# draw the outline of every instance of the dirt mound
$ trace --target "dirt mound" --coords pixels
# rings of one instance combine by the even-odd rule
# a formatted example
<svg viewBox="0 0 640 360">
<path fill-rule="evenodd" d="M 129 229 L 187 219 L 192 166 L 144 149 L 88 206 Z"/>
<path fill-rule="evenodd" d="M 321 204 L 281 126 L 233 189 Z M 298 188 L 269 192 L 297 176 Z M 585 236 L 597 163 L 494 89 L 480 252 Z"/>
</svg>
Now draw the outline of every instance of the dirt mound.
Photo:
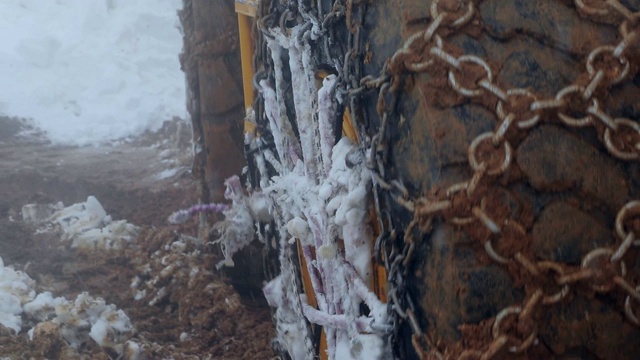
<svg viewBox="0 0 640 360">
<path fill-rule="evenodd" d="M 168 125 L 160 132 L 146 138 L 111 147 L 79 148 L 59 147 L 16 137 L 21 128 L 17 122 L 3 119 L 2 128 L 12 129 L 13 136 L 0 139 L 0 251 L 6 265 L 25 272 L 37 282 L 37 292 L 50 291 L 55 296 L 63 296 L 70 300 L 84 291 L 124 310 L 136 330 L 131 340 L 140 345 L 141 358 L 219 359 L 270 358 L 274 356 L 270 343 L 273 336 L 270 310 L 251 301 L 243 301 L 222 273 L 214 269 L 219 260 L 218 249 L 201 243 L 196 239 L 197 223 L 195 219 L 180 226 L 169 226 L 165 220 L 171 212 L 196 203 L 195 186 L 190 174 L 190 148 L 180 126 Z M 36 233 L 36 227 L 22 222 L 21 207 L 28 203 L 48 203 L 62 201 L 67 205 L 85 200 L 88 195 L 95 195 L 114 219 L 125 219 L 143 228 L 136 243 L 119 251 L 105 252 L 81 252 L 73 250 L 56 235 L 49 233 Z M 0 355 L 10 358 L 114 359 L 120 355 L 90 341 L 76 349 L 70 347 L 60 334 L 60 330 L 51 322 L 40 323 L 31 341 L 26 331 L 35 325 L 25 322 L 19 334 L 0 326 Z"/>
</svg>

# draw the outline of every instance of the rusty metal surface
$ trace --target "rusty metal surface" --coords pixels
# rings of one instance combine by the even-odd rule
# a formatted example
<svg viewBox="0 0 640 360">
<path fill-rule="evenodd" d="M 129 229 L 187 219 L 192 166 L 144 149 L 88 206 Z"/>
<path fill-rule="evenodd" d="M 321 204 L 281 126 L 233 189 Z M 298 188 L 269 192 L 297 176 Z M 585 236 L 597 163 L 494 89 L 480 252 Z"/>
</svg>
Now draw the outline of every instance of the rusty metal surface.
<svg viewBox="0 0 640 360">
<path fill-rule="evenodd" d="M 388 254 L 407 266 L 403 280 L 390 284 L 406 287 L 407 298 L 396 295 L 400 333 L 406 340 L 395 349 L 401 357 L 434 359 L 551 358 L 635 359 L 640 356 L 637 291 L 640 278 L 637 246 L 638 214 L 634 200 L 640 198 L 638 157 L 640 136 L 637 70 L 639 57 L 637 33 L 640 4 L 636 1 L 443 1 L 393 0 L 371 3 L 366 18 L 370 55 L 364 86 L 376 90 L 362 96 L 371 117 L 368 135 L 373 138 L 374 161 L 384 162 L 377 185 L 392 214 L 384 244 L 398 246 Z M 458 22 L 471 6 L 471 17 Z"/>
<path fill-rule="evenodd" d="M 640 225 L 640 130 L 639 119 L 640 2 L 626 0 L 543 0 L 539 1 L 449 0 L 325 1 L 310 7 L 308 1 L 262 1 L 257 18 L 258 29 L 284 27 L 296 11 L 316 15 L 323 36 L 313 43 L 315 67 L 330 67 L 338 76 L 336 91 L 355 120 L 375 185 L 374 200 L 381 232 L 376 242 L 376 259 L 387 269 L 389 326 L 385 327 L 397 357 L 435 359 L 539 359 L 544 358 L 633 359 L 640 356 L 638 308 L 640 303 L 640 262 L 638 256 Z M 268 47 L 257 41 L 255 81 L 275 80 Z M 254 103 L 257 127 L 266 129 L 260 95 Z M 265 149 L 274 144 L 263 131 Z"/>
<path fill-rule="evenodd" d="M 180 14 L 184 32 L 184 48 L 181 57 L 182 67 L 186 74 L 188 89 L 188 109 L 192 120 L 196 150 L 193 173 L 200 182 L 200 198 L 204 203 L 224 201 L 224 179 L 240 172 L 244 163 L 242 143 L 242 126 L 244 115 L 240 62 L 238 28 L 232 0 L 207 1 L 203 0 L 184 0 L 184 7 Z"/>
</svg>

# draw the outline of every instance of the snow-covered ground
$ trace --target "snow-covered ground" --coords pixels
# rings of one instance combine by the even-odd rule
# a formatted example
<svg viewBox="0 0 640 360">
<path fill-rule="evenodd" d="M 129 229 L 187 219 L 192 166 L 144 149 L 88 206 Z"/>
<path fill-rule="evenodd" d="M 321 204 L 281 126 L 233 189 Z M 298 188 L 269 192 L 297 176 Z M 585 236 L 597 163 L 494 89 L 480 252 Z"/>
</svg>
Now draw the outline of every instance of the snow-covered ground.
<svg viewBox="0 0 640 360">
<path fill-rule="evenodd" d="M 63 297 L 53 297 L 50 292 L 36 293 L 36 282 L 23 272 L 14 270 L 12 266 L 4 266 L 4 261 L 0 255 L 0 324 L 20 334 L 25 321 L 32 325 L 28 333 L 31 339 L 55 328 L 74 349 L 91 339 L 100 346 L 112 348 L 119 354 L 130 353 L 127 359 L 136 359 L 139 351 L 137 343 L 128 341 L 132 334 L 133 327 L 127 315 L 112 304 L 107 305 L 103 298 L 94 298 L 85 292 L 78 295 L 74 302 Z M 112 221 L 96 198 L 90 195 L 86 202 L 75 204 L 65 208 L 60 204 L 52 205 L 25 204 L 22 211 L 25 222 L 45 224 L 40 231 L 57 231 L 63 240 L 72 240 L 71 248 L 100 249 L 108 250 L 122 248 L 123 243 L 131 241 L 137 236 L 138 228 L 124 221 Z"/>
<path fill-rule="evenodd" d="M 184 74 L 180 70 L 178 55 L 183 44 L 177 14 L 182 0 L 2 0 L 0 7 L 0 115 L 33 119 L 36 126 L 45 131 L 52 142 L 59 144 L 87 145 L 110 141 L 139 134 L 146 130 L 156 130 L 162 126 L 162 122 L 175 116 L 186 118 Z"/>
<path fill-rule="evenodd" d="M 71 241 L 71 248 L 76 248 L 90 250 L 107 250 L 122 249 L 127 243 L 136 239 L 139 231 L 138 227 L 123 220 L 113 221 L 111 216 L 107 214 L 98 200 L 93 196 L 89 196 L 86 202 L 74 204 L 65 208 L 61 202 L 57 204 L 28 204 L 22 207 L 23 221 L 30 223 L 47 223 L 40 231 L 58 231 L 63 241 Z"/>
<path fill-rule="evenodd" d="M 160 129 L 165 121 L 177 117 L 186 119 L 185 81 L 178 57 L 182 47 L 182 40 L 177 13 L 183 0 L 2 0 L 0 7 L 0 121 L 9 121 L 7 117 L 27 118 L 55 144 L 70 145 L 98 145 Z M 0 324 L 22 336 L 27 329 L 31 339 L 51 333 L 53 328 L 74 348 L 90 340 L 103 347 L 107 347 L 128 358 L 136 358 L 139 351 L 136 344 L 129 341 L 134 327 L 125 313 L 102 299 L 83 292 L 75 297 L 54 297 L 51 292 L 37 290 L 38 281 L 3 261 L 4 254 L 0 253 Z M 137 238 L 139 228 L 123 220 L 113 221 L 95 197 L 89 196 L 86 202 L 64 208 L 60 205 L 29 205 L 22 209 L 25 223 L 44 221 L 39 215 L 45 214 L 45 228 L 60 232 L 59 236 L 74 248 L 101 248 L 118 249 Z M 171 168 L 158 173 L 158 181 L 174 176 L 181 168 Z M 13 156 L 26 149 L 19 148 L 3 153 Z M 0 232 L 0 242 L 11 234 Z M 36 165 L 24 163 L 14 169 Z"/>
</svg>

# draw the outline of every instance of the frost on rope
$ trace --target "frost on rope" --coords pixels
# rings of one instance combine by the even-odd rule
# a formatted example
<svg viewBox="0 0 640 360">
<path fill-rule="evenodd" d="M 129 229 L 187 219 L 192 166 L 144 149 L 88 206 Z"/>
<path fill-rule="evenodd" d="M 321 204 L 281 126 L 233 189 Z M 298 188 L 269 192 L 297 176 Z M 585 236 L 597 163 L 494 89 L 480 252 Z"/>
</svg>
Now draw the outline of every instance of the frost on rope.
<svg viewBox="0 0 640 360">
<path fill-rule="evenodd" d="M 269 29 L 271 36 L 265 38 L 274 62 L 275 85 L 263 79 L 259 89 L 263 95 L 265 110 L 282 167 L 277 176 L 273 176 L 267 185 L 262 180 L 269 177 L 261 164 L 269 158 L 257 158 L 261 177 L 262 195 L 270 200 L 269 208 L 280 234 L 280 275 L 267 284 L 263 290 L 270 305 L 276 308 L 277 330 L 277 341 L 294 359 L 312 358 L 305 318 L 309 321 L 323 326 L 327 336 L 327 350 L 330 359 L 378 359 L 388 353 L 388 346 L 383 336 L 373 332 L 372 323 L 379 330 L 387 325 L 386 306 L 369 290 L 372 274 L 372 234 L 367 222 L 367 197 L 371 176 L 364 164 L 364 152 L 345 138 L 333 145 L 333 123 L 335 104 L 335 77 L 328 77 L 319 91 L 315 89 L 310 48 L 306 38 L 318 36 L 317 27 L 296 26 L 286 35 L 278 29 Z M 299 241 L 318 303 L 318 310 L 308 305 L 304 294 L 298 294 L 295 271 L 289 244 Z M 299 140 L 290 130 L 284 99 L 287 95 L 280 53 L 288 51 L 292 90 Z M 363 301 L 371 311 L 368 316 L 360 314 L 360 305 Z M 344 251 L 338 244 L 340 238 L 344 244 Z"/>
<path fill-rule="evenodd" d="M 251 243 L 255 236 L 254 227 L 254 218 L 258 221 L 267 221 L 269 218 L 266 202 L 260 194 L 254 194 L 250 197 L 245 195 L 240 180 L 238 176 L 233 176 L 225 181 L 226 190 L 224 195 L 226 199 L 232 201 L 232 206 L 223 212 L 225 220 L 219 222 L 214 225 L 212 230 L 219 235 L 219 238 L 212 243 L 220 244 L 224 256 L 224 260 L 217 265 L 218 268 L 225 266 L 234 266 L 232 258 L 234 254 Z"/>
<path fill-rule="evenodd" d="M 170 215 L 167 219 L 169 223 L 174 224 L 180 224 L 184 223 L 190 219 L 194 215 L 199 213 L 214 212 L 222 212 L 229 209 L 229 206 L 225 204 L 220 204 L 213 203 L 209 204 L 201 204 L 195 205 L 187 209 L 178 210 Z"/>
</svg>

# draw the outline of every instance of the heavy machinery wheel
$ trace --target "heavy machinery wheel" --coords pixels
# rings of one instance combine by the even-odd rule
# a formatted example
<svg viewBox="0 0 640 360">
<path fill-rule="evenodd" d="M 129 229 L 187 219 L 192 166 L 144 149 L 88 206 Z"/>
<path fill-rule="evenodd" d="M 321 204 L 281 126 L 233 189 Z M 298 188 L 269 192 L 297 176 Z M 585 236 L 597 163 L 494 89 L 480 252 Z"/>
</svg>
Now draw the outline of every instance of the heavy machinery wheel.
<svg viewBox="0 0 640 360">
<path fill-rule="evenodd" d="M 396 354 L 404 358 L 484 359 L 489 358 L 530 359 L 634 359 L 640 357 L 638 320 L 640 272 L 637 241 L 640 230 L 640 99 L 638 71 L 640 57 L 640 1 L 537 1 L 469 0 L 451 1 L 398 0 L 369 3 L 364 23 L 367 50 L 362 85 L 379 90 L 361 98 L 370 120 L 365 133 L 371 138 L 378 176 L 378 196 L 385 201 L 381 212 L 390 211 L 380 242 L 391 274 L 389 286 L 396 295 L 388 300 L 397 306 Z"/>
<path fill-rule="evenodd" d="M 492 0 L 262 1 L 256 22 L 266 37 L 282 37 L 313 54 L 304 65 L 337 74 L 338 114 L 348 110 L 358 134 L 373 181 L 378 228 L 374 254 L 387 273 L 386 298 L 391 327 L 389 339 L 395 357 L 406 359 L 639 359 L 640 246 L 640 78 L 640 1 L 634 0 Z M 293 77 L 278 64 L 288 60 L 286 53 L 274 55 L 258 40 L 255 82 L 277 79 L 281 85 Z M 262 97 L 253 104 L 263 137 L 269 134 Z M 290 96 L 280 100 L 282 118 L 296 119 L 294 99 Z M 295 122 L 287 135 L 303 137 Z M 301 35 L 296 44 L 290 41 L 293 27 Z M 290 84 L 277 89 L 283 94 L 291 93 Z M 343 116 L 336 116 L 337 131 Z"/>
</svg>

